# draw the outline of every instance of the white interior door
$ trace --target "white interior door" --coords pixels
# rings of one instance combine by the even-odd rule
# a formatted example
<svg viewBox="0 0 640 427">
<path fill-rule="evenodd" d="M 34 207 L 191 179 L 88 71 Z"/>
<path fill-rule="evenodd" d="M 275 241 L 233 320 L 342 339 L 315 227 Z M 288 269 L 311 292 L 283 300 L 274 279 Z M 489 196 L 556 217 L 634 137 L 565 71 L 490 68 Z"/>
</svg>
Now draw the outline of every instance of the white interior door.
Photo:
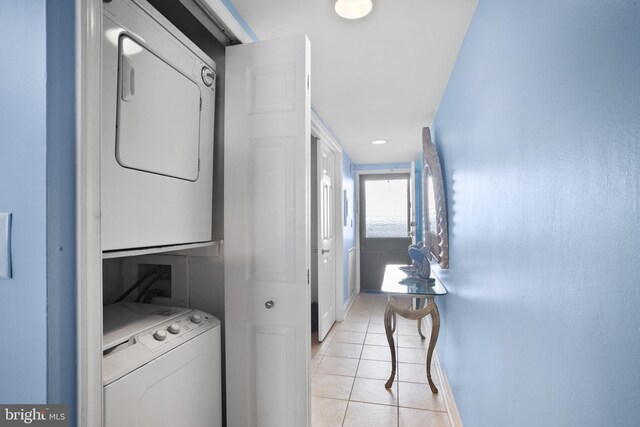
<svg viewBox="0 0 640 427">
<path fill-rule="evenodd" d="M 417 234 L 416 211 L 416 204 L 415 206 L 416 198 L 415 171 L 415 163 L 413 160 L 410 165 L 410 192 L 409 196 L 410 204 L 410 229 L 409 231 L 411 239 L 411 244 L 416 244 L 417 240 Z"/>
<path fill-rule="evenodd" d="M 305 35 L 228 47 L 226 53 L 225 136 L 225 293 L 227 426 L 304 426 L 310 424 L 310 288 L 309 283 L 310 247 L 309 204 L 310 182 L 310 150 L 309 43 Z"/>
<path fill-rule="evenodd" d="M 335 166 L 335 154 L 326 142 L 321 139 L 316 146 L 318 166 L 317 170 L 318 192 L 318 241 L 319 245 L 318 256 L 318 329 L 318 339 L 322 341 L 336 320 L 336 276 L 335 229 L 336 225 L 335 216 L 334 170 Z"/>
</svg>

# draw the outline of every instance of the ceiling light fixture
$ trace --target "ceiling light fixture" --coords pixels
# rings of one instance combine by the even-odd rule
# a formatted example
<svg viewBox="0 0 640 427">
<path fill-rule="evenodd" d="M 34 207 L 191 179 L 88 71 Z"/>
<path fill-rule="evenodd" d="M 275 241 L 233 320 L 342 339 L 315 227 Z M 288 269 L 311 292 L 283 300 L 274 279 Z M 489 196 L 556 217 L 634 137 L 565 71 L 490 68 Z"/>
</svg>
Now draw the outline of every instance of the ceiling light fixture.
<svg viewBox="0 0 640 427">
<path fill-rule="evenodd" d="M 387 140 L 380 139 L 376 139 L 378 140 L 374 140 L 370 142 L 375 145 L 379 145 L 386 144 L 387 142 Z"/>
<path fill-rule="evenodd" d="M 370 13 L 372 9 L 372 0 L 336 0 L 334 7 L 337 14 L 342 17 L 348 19 L 358 19 L 363 17 Z"/>
</svg>

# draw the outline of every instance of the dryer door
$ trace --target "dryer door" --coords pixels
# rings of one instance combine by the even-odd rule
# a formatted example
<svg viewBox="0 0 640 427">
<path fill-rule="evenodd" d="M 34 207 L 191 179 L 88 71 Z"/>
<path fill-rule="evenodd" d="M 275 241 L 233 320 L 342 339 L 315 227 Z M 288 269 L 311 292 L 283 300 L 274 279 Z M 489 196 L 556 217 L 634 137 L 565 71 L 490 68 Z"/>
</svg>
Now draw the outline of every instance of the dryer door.
<svg viewBox="0 0 640 427">
<path fill-rule="evenodd" d="M 201 98 L 199 85 L 185 74 L 129 36 L 124 35 L 119 38 L 119 66 L 116 156 L 118 162 L 122 167 L 193 181 L 197 180 L 199 171 L 199 141 Z"/>
</svg>

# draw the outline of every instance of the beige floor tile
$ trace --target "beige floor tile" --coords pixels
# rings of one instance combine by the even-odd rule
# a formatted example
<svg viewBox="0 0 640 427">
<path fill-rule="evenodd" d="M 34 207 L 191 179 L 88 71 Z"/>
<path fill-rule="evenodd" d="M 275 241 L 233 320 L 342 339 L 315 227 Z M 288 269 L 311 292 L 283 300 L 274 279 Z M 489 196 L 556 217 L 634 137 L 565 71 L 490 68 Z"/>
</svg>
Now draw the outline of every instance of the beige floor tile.
<svg viewBox="0 0 640 427">
<path fill-rule="evenodd" d="M 398 381 L 407 382 L 427 384 L 428 382 L 426 373 L 425 364 L 420 364 L 398 363 L 397 372 L 398 373 L 397 378 Z M 431 375 L 435 384 L 440 384 L 440 380 L 435 368 L 432 363 Z"/>
<path fill-rule="evenodd" d="M 324 356 L 316 371 L 318 373 L 348 376 L 355 376 L 358 366 L 359 359 L 339 357 Z"/>
<path fill-rule="evenodd" d="M 366 332 L 368 327 L 368 322 L 343 321 L 337 325 L 337 330 L 340 331 L 365 332 Z"/>
<path fill-rule="evenodd" d="M 353 306 L 349 309 L 348 314 L 356 314 L 360 315 L 364 314 L 369 315 L 373 307 L 369 304 L 358 304 L 356 305 L 351 305 Z"/>
<path fill-rule="evenodd" d="M 399 335 L 397 345 L 398 343 L 398 347 L 413 348 L 426 350 L 428 348 L 429 338 L 423 340 L 420 336 L 416 334 L 417 335 Z M 423 334 L 428 337 L 430 332 L 428 330 L 429 334 L 425 334 L 426 331 L 423 330 Z"/>
<path fill-rule="evenodd" d="M 409 319 L 403 317 L 397 314 L 396 319 L 398 323 L 398 324 L 415 325 L 417 329 L 417 320 Z"/>
<path fill-rule="evenodd" d="M 427 354 L 426 350 L 410 348 L 398 348 L 398 361 L 402 363 L 413 363 L 418 364 L 425 363 Z"/>
<path fill-rule="evenodd" d="M 386 346 L 388 347 L 388 343 L 386 334 L 368 333 L 367 333 L 364 344 L 365 343 L 367 345 Z"/>
<path fill-rule="evenodd" d="M 352 307 L 349 311 L 350 312 L 346 313 L 345 317 L 351 316 L 358 317 L 370 317 L 372 308 L 373 307 L 369 306 L 367 307 L 360 307 L 356 308 Z"/>
<path fill-rule="evenodd" d="M 312 399 L 312 427 L 341 427 L 345 416 L 348 401 L 313 396 Z"/>
<path fill-rule="evenodd" d="M 313 375 L 317 369 L 317 368 L 319 365 L 323 356 L 321 354 L 317 354 L 311 358 L 311 366 L 310 366 L 312 374 Z"/>
<path fill-rule="evenodd" d="M 361 359 L 374 360 L 387 361 L 391 361 L 391 355 L 389 347 L 381 346 L 374 346 L 364 345 L 362 353 Z"/>
<path fill-rule="evenodd" d="M 337 329 L 336 327 L 332 327 L 329 331 L 324 338 L 323 342 L 325 342 L 332 341 L 332 340 L 334 336 L 337 331 Z"/>
<path fill-rule="evenodd" d="M 402 427 L 451 427 L 447 413 L 443 412 L 430 411 L 404 408 L 399 408 L 399 426 Z"/>
<path fill-rule="evenodd" d="M 337 331 L 333 338 L 332 342 L 339 342 L 359 344 L 363 344 L 365 339 L 365 333 L 363 332 L 341 331 Z"/>
<path fill-rule="evenodd" d="M 377 305 L 373 307 L 371 313 L 372 317 L 374 316 L 383 318 L 386 310 L 386 304 L 384 305 Z"/>
<path fill-rule="evenodd" d="M 363 346 L 359 344 L 343 343 L 337 343 L 332 342 L 329 346 L 327 350 L 324 355 L 326 356 L 343 357 L 359 359 L 360 357 Z"/>
<path fill-rule="evenodd" d="M 397 327 L 397 331 L 399 335 L 405 335 L 419 337 L 419 335 L 417 327 L 417 323 L 413 323 L 409 324 L 405 323 L 399 323 Z M 423 328 L 423 335 L 427 331 Z"/>
<path fill-rule="evenodd" d="M 372 314 L 369 321 L 370 325 L 373 324 L 379 324 L 384 325 L 384 314 L 379 315 L 377 314 L 374 315 Z"/>
<path fill-rule="evenodd" d="M 313 427 L 331 426 L 340 427 L 362 426 L 367 427 L 383 426 L 396 427 L 450 427 L 442 394 L 433 394 L 428 385 L 424 364 L 431 330 L 428 325 L 422 329 L 428 339 L 422 340 L 418 334 L 416 321 L 397 316 L 397 328 L 394 337 L 398 359 L 396 379 L 391 390 L 383 388 L 391 372 L 391 357 L 384 327 L 384 313 L 387 303 L 386 295 L 362 293 L 357 296 L 344 322 L 336 322 L 323 342 L 317 343 L 317 333 L 312 335 L 312 417 Z M 437 370 L 432 367 L 432 378 L 437 386 L 441 385 Z M 398 301 L 399 306 L 409 306 L 410 298 Z"/>
<path fill-rule="evenodd" d="M 441 393 L 432 393 L 428 385 L 426 384 L 409 383 L 405 382 L 399 382 L 398 385 L 399 406 L 404 407 L 437 411 L 446 411 L 444 400 Z"/>
<path fill-rule="evenodd" d="M 312 396 L 331 398 L 337 399 L 348 400 L 350 395 L 354 379 L 353 377 L 341 376 L 317 373 L 312 377 Z"/>
<path fill-rule="evenodd" d="M 385 328 L 383 323 L 369 323 L 368 329 L 367 331 L 368 333 L 372 333 L 385 334 Z"/>
<path fill-rule="evenodd" d="M 398 423 L 397 416 L 397 408 L 393 406 L 380 405 L 355 402 L 349 402 L 343 427 L 397 427 Z"/>
<path fill-rule="evenodd" d="M 356 375 L 356 377 L 365 378 L 385 380 L 385 381 L 389 378 L 391 371 L 391 363 L 387 361 L 367 360 L 362 359 L 360 361 Z"/>
<path fill-rule="evenodd" d="M 368 323 L 370 319 L 370 315 L 361 315 L 349 313 L 345 318 L 346 321 L 351 321 L 361 323 Z"/>
<path fill-rule="evenodd" d="M 390 390 L 385 388 L 385 380 L 361 378 L 356 378 L 354 382 L 351 394 L 350 401 L 356 401 L 368 403 L 383 404 L 388 405 L 397 406 L 397 384 L 395 381 Z"/>
<path fill-rule="evenodd" d="M 312 356 L 315 356 L 317 354 L 323 355 L 325 353 L 331 342 L 332 341 L 325 340 L 321 342 L 316 341 L 312 341 L 312 345 L 311 352 Z"/>
</svg>

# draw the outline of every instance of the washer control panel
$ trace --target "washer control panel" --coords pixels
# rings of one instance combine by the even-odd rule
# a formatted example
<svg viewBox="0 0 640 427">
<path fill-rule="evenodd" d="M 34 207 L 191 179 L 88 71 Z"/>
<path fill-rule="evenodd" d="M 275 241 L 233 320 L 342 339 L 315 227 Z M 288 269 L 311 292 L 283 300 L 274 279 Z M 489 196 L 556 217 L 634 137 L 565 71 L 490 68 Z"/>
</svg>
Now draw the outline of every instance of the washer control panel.
<svg viewBox="0 0 640 427">
<path fill-rule="evenodd" d="M 151 351 L 155 351 L 161 347 L 167 345 L 176 340 L 181 340 L 195 332 L 199 329 L 204 328 L 214 321 L 218 321 L 213 316 L 200 312 L 192 312 L 176 318 L 168 322 L 157 326 L 151 330 L 144 332 L 137 337 L 137 341 L 142 344 Z"/>
<path fill-rule="evenodd" d="M 103 385 L 110 384 L 138 368 L 189 341 L 221 325 L 219 319 L 202 311 L 196 310 L 181 309 L 177 312 L 171 308 L 172 315 L 168 317 L 152 317 L 154 322 L 148 323 L 144 327 L 123 335 L 118 342 L 114 342 L 112 346 L 103 350 Z M 149 315 L 154 316 L 155 311 Z"/>
</svg>

